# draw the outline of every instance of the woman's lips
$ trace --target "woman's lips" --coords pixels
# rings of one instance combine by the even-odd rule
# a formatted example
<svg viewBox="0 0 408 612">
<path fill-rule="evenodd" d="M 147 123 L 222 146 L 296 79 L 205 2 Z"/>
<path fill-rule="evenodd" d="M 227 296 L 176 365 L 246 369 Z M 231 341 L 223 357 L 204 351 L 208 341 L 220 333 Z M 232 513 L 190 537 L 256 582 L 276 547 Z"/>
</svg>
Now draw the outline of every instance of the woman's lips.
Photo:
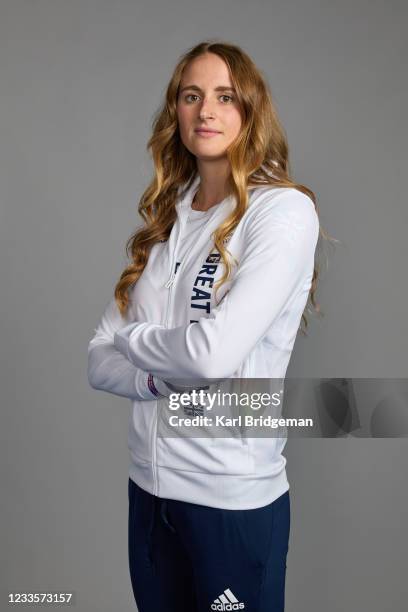
<svg viewBox="0 0 408 612">
<path fill-rule="evenodd" d="M 220 134 L 220 132 L 204 130 L 198 129 L 199 130 L 195 130 L 195 133 L 203 137 L 207 138 L 215 136 Z"/>
</svg>

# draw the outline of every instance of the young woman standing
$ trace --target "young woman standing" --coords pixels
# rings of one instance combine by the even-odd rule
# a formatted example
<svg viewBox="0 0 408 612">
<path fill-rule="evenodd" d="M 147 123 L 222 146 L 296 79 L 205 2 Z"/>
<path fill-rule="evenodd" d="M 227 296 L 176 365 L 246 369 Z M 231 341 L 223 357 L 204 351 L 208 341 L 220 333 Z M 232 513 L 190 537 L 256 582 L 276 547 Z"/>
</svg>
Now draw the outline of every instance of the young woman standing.
<svg viewBox="0 0 408 612">
<path fill-rule="evenodd" d="M 313 191 L 292 181 L 288 171 L 288 146 L 264 78 L 247 54 L 236 45 L 220 42 L 202 42 L 187 52 L 178 62 L 167 89 L 165 101 L 154 122 L 154 131 L 148 145 L 152 152 L 156 175 L 138 203 L 144 225 L 127 242 L 131 263 L 122 274 L 89 345 L 88 378 L 92 387 L 132 399 L 133 405 L 129 426 L 129 563 L 134 596 L 140 612 L 202 612 L 212 610 L 234 610 L 280 612 L 284 610 L 286 563 L 290 526 L 290 503 L 283 451 L 285 438 L 216 439 L 157 435 L 165 401 L 174 390 L 204 388 L 209 381 L 237 378 L 284 378 L 308 297 L 313 305 L 317 279 L 315 250 L 319 234 L 319 221 Z"/>
</svg>

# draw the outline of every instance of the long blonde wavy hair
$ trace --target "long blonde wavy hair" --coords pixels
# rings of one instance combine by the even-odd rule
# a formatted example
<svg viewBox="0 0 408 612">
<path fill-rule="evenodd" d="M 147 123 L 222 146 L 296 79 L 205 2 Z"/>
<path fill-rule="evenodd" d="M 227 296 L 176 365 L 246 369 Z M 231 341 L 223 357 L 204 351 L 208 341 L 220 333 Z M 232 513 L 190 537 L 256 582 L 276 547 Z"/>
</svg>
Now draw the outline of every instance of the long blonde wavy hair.
<svg viewBox="0 0 408 612">
<path fill-rule="evenodd" d="M 145 223 L 126 242 L 126 253 L 131 262 L 123 271 L 116 285 L 114 295 L 120 312 L 124 317 L 129 304 L 129 290 L 138 280 L 146 264 L 153 245 L 160 241 L 167 240 L 177 216 L 175 207 L 180 187 L 188 189 L 197 176 L 196 158 L 183 144 L 180 137 L 176 110 L 180 83 L 183 71 L 190 61 L 206 53 L 213 53 L 223 59 L 229 69 L 242 115 L 242 122 L 240 134 L 226 151 L 231 170 L 227 187 L 229 194 L 235 196 L 236 205 L 233 211 L 212 234 L 215 249 L 220 253 L 225 269 L 223 276 L 215 283 L 215 292 L 229 278 L 232 267 L 224 242 L 232 233 L 246 211 L 248 203 L 248 188 L 264 185 L 295 188 L 311 198 L 318 214 L 315 194 L 304 185 L 296 183 L 290 178 L 288 143 L 276 111 L 266 80 L 248 55 L 239 46 L 221 41 L 207 40 L 196 45 L 183 54 L 176 66 L 167 88 L 164 101 L 153 120 L 153 133 L 147 144 L 154 163 L 154 177 L 139 201 L 138 210 Z M 315 263 L 311 286 L 308 298 L 317 313 L 321 313 L 315 298 L 320 266 Z M 331 240 L 320 226 L 319 237 Z M 301 317 L 307 327 L 308 322 L 304 311 Z"/>
</svg>

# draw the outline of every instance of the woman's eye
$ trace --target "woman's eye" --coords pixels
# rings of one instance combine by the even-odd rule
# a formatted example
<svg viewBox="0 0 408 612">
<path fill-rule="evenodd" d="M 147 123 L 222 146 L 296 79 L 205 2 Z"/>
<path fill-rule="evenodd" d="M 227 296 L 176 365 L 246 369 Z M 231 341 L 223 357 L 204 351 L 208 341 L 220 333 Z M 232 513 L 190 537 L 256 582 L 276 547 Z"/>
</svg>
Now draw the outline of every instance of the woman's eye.
<svg viewBox="0 0 408 612">
<path fill-rule="evenodd" d="M 188 102 L 192 101 L 191 100 L 191 98 L 197 98 L 198 96 L 194 94 L 189 94 L 185 96 L 185 100 Z M 233 97 L 229 95 L 223 94 L 225 95 L 221 95 L 220 98 L 226 98 L 230 101 L 233 101 Z"/>
</svg>

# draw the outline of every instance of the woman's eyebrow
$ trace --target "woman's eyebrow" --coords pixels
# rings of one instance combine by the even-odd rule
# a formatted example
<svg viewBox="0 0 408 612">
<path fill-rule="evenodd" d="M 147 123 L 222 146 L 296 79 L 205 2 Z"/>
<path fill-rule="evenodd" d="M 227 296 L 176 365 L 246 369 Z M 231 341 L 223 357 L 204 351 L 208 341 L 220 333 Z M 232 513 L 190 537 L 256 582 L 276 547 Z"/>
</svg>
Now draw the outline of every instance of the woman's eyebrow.
<svg viewBox="0 0 408 612">
<path fill-rule="evenodd" d="M 186 90 L 193 90 L 198 91 L 203 94 L 203 90 L 196 85 L 189 85 L 184 87 L 180 90 L 180 94 L 181 93 Z M 219 86 L 215 88 L 214 87 L 214 91 L 230 91 L 235 92 L 235 88 L 228 86 Z"/>
</svg>

